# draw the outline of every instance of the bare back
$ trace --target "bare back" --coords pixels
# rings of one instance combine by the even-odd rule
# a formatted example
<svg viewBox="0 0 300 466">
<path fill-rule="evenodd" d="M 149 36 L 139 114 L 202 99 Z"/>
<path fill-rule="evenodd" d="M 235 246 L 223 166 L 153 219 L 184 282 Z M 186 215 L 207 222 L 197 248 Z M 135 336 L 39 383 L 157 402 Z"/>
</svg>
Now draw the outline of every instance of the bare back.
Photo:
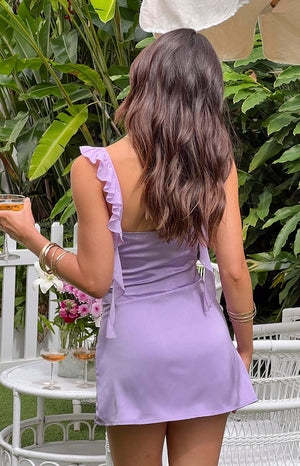
<svg viewBox="0 0 300 466">
<path fill-rule="evenodd" d="M 126 137 L 111 145 L 106 148 L 109 154 L 113 164 L 119 181 L 122 194 L 123 202 L 122 230 L 136 232 L 154 230 L 155 228 L 151 222 L 145 218 L 145 213 L 144 204 L 142 199 L 143 187 L 139 182 L 142 171 L 142 167 L 138 156 L 133 149 L 130 143 L 130 139 Z"/>
</svg>

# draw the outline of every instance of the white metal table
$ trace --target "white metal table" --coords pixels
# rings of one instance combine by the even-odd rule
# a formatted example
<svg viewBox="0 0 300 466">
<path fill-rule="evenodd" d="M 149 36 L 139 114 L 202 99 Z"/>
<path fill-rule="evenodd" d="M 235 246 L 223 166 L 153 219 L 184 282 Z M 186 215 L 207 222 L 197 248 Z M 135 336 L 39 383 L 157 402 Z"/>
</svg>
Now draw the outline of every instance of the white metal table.
<svg viewBox="0 0 300 466">
<path fill-rule="evenodd" d="M 95 433 L 96 425 L 91 423 L 94 419 L 94 413 L 75 413 L 44 416 L 44 402 L 45 398 L 72 400 L 89 400 L 97 398 L 95 387 L 86 389 L 78 388 L 75 380 L 56 376 L 57 383 L 61 386 L 61 390 L 46 390 L 42 388 L 44 382 L 49 380 L 50 363 L 42 360 L 11 368 L 3 372 L 0 376 L 0 383 L 13 391 L 13 424 L 3 429 L 0 433 L 0 466 L 62 466 L 81 465 L 106 466 L 105 440 L 95 440 Z M 37 396 L 37 417 L 21 421 L 21 394 Z M 88 427 L 88 440 L 69 440 L 70 428 L 78 421 Z M 63 436 L 63 440 L 58 442 L 45 442 L 45 430 L 51 425 L 60 426 Z M 22 448 L 21 443 L 22 433 L 26 430 L 30 430 L 33 434 L 33 443 L 30 447 Z"/>
</svg>

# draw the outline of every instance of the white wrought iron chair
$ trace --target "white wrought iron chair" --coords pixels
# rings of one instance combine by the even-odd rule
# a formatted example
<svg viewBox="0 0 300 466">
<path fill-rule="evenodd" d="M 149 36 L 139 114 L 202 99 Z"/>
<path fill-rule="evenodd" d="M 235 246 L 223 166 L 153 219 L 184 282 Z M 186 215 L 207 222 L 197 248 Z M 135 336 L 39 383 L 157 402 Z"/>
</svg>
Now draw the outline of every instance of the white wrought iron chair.
<svg viewBox="0 0 300 466">
<path fill-rule="evenodd" d="M 228 466 L 300 466 L 300 341 L 292 340 L 278 340 L 268 339 L 263 341 L 254 341 L 254 350 L 253 361 L 250 372 L 254 388 L 260 401 L 239 410 L 235 414 L 231 413 L 227 423 L 219 465 Z M 267 338 L 271 336 L 269 331 Z"/>
</svg>

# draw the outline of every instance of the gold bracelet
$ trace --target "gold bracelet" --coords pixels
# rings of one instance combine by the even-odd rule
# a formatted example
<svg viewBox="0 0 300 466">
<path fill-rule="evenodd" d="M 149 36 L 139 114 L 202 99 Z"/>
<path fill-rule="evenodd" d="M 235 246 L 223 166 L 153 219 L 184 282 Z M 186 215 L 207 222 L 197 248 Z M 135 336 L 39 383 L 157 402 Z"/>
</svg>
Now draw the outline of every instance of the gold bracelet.
<svg viewBox="0 0 300 466">
<path fill-rule="evenodd" d="M 230 317 L 230 321 L 233 322 L 245 323 L 253 320 L 254 316 L 255 315 L 251 315 L 250 317 L 242 319 L 236 318 L 234 318 Z"/>
<path fill-rule="evenodd" d="M 253 308 L 251 311 L 244 313 L 235 313 L 228 310 L 227 311 L 228 315 L 230 320 L 236 322 L 247 322 L 251 320 L 256 316 L 257 312 L 257 311 L 255 303 L 253 303 Z"/>
<path fill-rule="evenodd" d="M 55 253 L 56 253 L 58 249 L 63 249 L 59 246 L 56 246 L 54 250 L 51 255 L 50 264 L 50 269 L 53 274 L 53 265 Z"/>
<path fill-rule="evenodd" d="M 58 255 L 54 263 L 53 270 L 52 268 L 52 272 L 55 276 L 59 276 L 57 274 L 57 266 L 58 264 L 67 253 L 68 255 L 68 251 L 64 251 Z"/>
<path fill-rule="evenodd" d="M 52 273 L 51 269 L 49 267 L 48 270 L 45 263 L 47 255 L 51 248 L 55 246 L 59 246 L 57 244 L 52 242 L 48 242 L 42 249 L 39 255 L 39 263 L 42 270 L 43 271 L 48 274 Z"/>
</svg>

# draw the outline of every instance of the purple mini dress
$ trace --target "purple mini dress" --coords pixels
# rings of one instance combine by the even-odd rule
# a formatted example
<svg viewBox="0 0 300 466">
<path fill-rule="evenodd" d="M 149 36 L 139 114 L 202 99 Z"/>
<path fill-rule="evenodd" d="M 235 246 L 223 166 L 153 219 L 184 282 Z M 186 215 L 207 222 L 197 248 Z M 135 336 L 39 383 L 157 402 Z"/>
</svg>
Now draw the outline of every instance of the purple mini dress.
<svg viewBox="0 0 300 466">
<path fill-rule="evenodd" d="M 114 166 L 106 149 L 84 146 L 80 152 L 94 164 L 99 161 L 97 176 L 103 182 L 107 202 L 112 206 L 112 214 L 107 226 L 114 236 L 114 270 L 112 286 L 103 299 L 104 307 L 96 354 L 97 399 L 96 422 L 102 425 L 117 425 L 146 424 L 187 419 L 226 413 L 257 401 L 249 376 L 242 360 L 233 345 L 222 310 L 216 299 L 214 276 L 206 247 L 200 246 L 200 260 L 205 268 L 205 279 L 200 278 L 196 269 L 197 246 L 191 247 L 185 243 L 179 247 L 175 241 L 166 242 L 159 238 L 157 232 L 122 232 L 121 226 L 122 210 L 122 196 Z"/>
</svg>

